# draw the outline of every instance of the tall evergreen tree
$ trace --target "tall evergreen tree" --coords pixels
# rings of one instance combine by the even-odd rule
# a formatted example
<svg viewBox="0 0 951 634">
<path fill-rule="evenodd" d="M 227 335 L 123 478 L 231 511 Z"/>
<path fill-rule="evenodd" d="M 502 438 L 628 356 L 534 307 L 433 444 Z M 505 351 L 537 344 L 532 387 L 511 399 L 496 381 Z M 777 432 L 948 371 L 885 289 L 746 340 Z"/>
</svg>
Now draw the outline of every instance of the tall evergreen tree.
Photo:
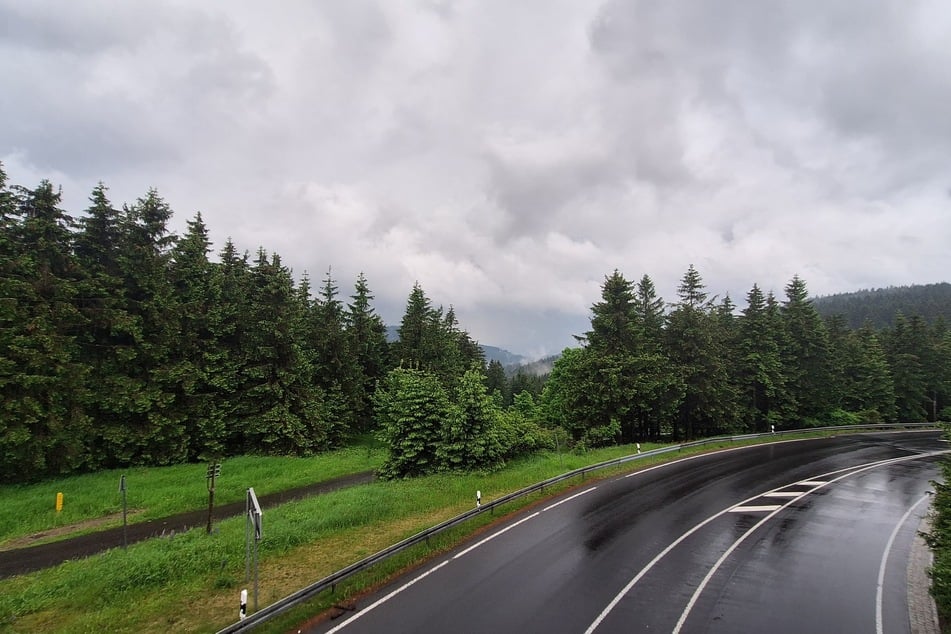
<svg viewBox="0 0 951 634">
<path fill-rule="evenodd" d="M 219 369 L 217 362 L 219 345 L 212 326 L 211 315 L 214 306 L 220 303 L 219 289 L 215 282 L 214 267 L 208 258 L 211 247 L 207 229 L 199 212 L 193 220 L 187 221 L 187 231 L 172 249 L 170 275 L 178 307 L 177 342 L 171 353 L 169 375 L 176 400 L 175 408 L 184 420 L 188 443 L 188 459 L 210 460 L 224 455 L 227 421 L 214 403 L 223 396 L 216 387 L 214 375 Z"/>
<path fill-rule="evenodd" d="M 61 194 L 47 181 L 43 181 L 35 190 L 19 189 L 19 196 L 11 196 L 2 182 L 4 223 L 14 232 L 2 246 L 14 258 L 7 262 L 2 315 L 0 387 L 4 396 L 0 440 L 5 476 L 18 480 L 68 473 L 88 465 L 87 445 L 90 422 L 85 410 L 86 368 L 81 362 L 78 338 L 86 323 L 77 307 L 80 272 L 73 254 L 72 235 L 73 219 L 60 208 Z M 11 223 L 10 213 L 17 214 L 19 222 Z"/>
<path fill-rule="evenodd" d="M 747 295 L 747 307 L 743 311 L 739 324 L 739 338 L 737 343 L 738 363 L 736 372 L 742 396 L 747 409 L 746 420 L 751 431 L 765 432 L 778 421 L 774 410 L 777 396 L 782 393 L 783 377 L 779 335 L 768 312 L 766 297 L 755 283 Z"/>
<path fill-rule="evenodd" d="M 697 270 L 691 264 L 677 289 L 680 300 L 669 315 L 666 330 L 667 348 L 685 386 L 685 397 L 680 405 L 675 436 L 689 439 L 701 435 L 707 435 L 729 430 L 736 419 L 736 411 L 733 402 L 735 397 L 724 360 L 724 352 L 716 314 Z"/>
<path fill-rule="evenodd" d="M 611 276 L 606 276 L 602 289 L 601 300 L 592 306 L 591 330 L 586 333 L 585 338 L 588 347 L 593 351 L 604 354 L 631 354 L 637 349 L 639 341 L 643 335 L 635 310 L 633 285 L 615 269 Z"/>
<path fill-rule="evenodd" d="M 846 358 L 845 372 L 849 378 L 846 384 L 849 389 L 845 396 L 844 407 L 850 411 L 866 412 L 868 416 L 888 422 L 893 421 L 895 416 L 895 396 L 893 379 L 885 351 L 875 330 L 868 324 L 857 331 L 850 331 L 848 351 Z"/>
<path fill-rule="evenodd" d="M 212 402 L 213 411 L 209 415 L 210 421 L 224 421 L 223 439 L 225 454 L 231 455 L 248 451 L 251 445 L 245 441 L 253 434 L 249 424 L 248 412 L 253 410 L 253 404 L 247 402 L 247 393 L 244 389 L 249 366 L 255 364 L 255 352 L 250 349 L 251 334 L 257 324 L 252 323 L 252 278 L 248 253 L 239 254 L 230 237 L 219 255 L 219 261 L 212 269 L 211 294 L 219 300 L 209 307 L 208 326 L 217 346 L 206 357 L 208 364 L 208 381 L 217 396 Z"/>
<path fill-rule="evenodd" d="M 792 426 L 806 419 L 816 419 L 831 411 L 835 405 L 832 381 L 828 333 L 822 318 L 809 300 L 805 282 L 795 275 L 786 287 L 786 300 L 783 304 L 781 312 L 785 335 L 783 358 L 787 399 L 784 409 L 784 417 Z"/>
<path fill-rule="evenodd" d="M 343 304 L 338 298 L 338 288 L 329 269 L 318 297 L 311 307 L 310 347 L 313 351 L 312 368 L 315 385 L 320 387 L 326 397 L 328 410 L 332 421 L 331 436 L 328 440 L 332 445 L 339 445 L 356 425 L 356 415 L 363 402 L 363 383 L 358 359 L 351 348 L 351 341 L 345 330 L 345 314 Z"/>
<path fill-rule="evenodd" d="M 386 339 L 386 327 L 382 319 L 375 311 L 371 304 L 373 297 L 364 274 L 360 272 L 345 315 L 346 332 L 350 348 L 357 362 L 360 372 L 361 389 L 358 391 L 360 399 L 356 406 L 356 415 L 355 430 L 360 431 L 370 430 L 373 424 L 372 395 L 376 389 L 377 384 L 384 376 L 389 367 L 389 345 Z"/>
<path fill-rule="evenodd" d="M 271 454 L 292 453 L 302 455 L 327 447 L 332 432 L 321 390 L 310 381 L 312 371 L 294 335 L 301 330 L 300 322 L 304 317 L 304 307 L 295 291 L 291 274 L 276 253 L 270 259 L 264 250 L 260 249 L 250 277 L 251 302 L 248 315 L 250 324 L 245 343 L 249 352 L 244 367 L 241 414 L 246 418 L 248 451 Z"/>
<path fill-rule="evenodd" d="M 121 367 L 112 386 L 115 390 L 101 406 L 111 414 L 99 424 L 100 437 L 95 444 L 104 465 L 112 467 L 134 464 L 166 465 L 181 462 L 188 457 L 188 440 L 183 413 L 175 406 L 176 378 L 173 374 L 173 351 L 177 346 L 177 317 L 179 306 L 168 274 L 171 250 L 177 237 L 166 228 L 172 213 L 170 207 L 153 189 L 131 206 L 125 206 L 120 222 L 121 236 L 118 260 L 123 283 L 123 331 L 127 339 L 117 353 L 121 355 Z"/>
<path fill-rule="evenodd" d="M 663 299 L 657 295 L 654 284 L 650 277 L 645 274 L 638 283 L 635 292 L 633 303 L 635 318 L 641 332 L 642 338 L 639 346 L 647 352 L 658 352 L 663 346 L 663 331 L 665 323 L 665 307 Z"/>
</svg>

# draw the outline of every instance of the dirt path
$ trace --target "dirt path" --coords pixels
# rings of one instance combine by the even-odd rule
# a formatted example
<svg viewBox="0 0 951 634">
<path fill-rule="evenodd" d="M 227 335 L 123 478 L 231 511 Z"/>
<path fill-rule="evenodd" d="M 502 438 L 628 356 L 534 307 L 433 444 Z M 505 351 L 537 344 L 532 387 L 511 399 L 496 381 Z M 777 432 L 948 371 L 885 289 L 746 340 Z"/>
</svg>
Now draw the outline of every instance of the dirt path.
<svg viewBox="0 0 951 634">
<path fill-rule="evenodd" d="M 82 558 L 113 548 L 123 546 L 123 527 L 117 527 L 60 541 L 9 550 L 0 553 L 0 579 L 30 572 L 57 565 L 68 560 Z M 207 508 L 165 518 L 130 524 L 127 528 L 127 539 L 130 544 L 150 538 L 182 531 L 207 524 L 208 515 Z M 373 471 L 366 471 L 298 488 L 259 497 L 260 504 L 265 508 L 274 507 L 290 501 L 370 482 L 376 477 Z M 245 501 L 215 507 L 214 520 L 243 514 L 245 510 Z"/>
</svg>

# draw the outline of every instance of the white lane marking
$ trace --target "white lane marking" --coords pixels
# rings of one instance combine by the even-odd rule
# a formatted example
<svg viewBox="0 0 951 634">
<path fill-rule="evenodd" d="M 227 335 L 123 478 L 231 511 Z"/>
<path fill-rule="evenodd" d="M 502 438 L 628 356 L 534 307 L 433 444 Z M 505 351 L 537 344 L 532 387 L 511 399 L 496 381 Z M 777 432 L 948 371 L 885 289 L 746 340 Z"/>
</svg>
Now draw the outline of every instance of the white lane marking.
<svg viewBox="0 0 951 634">
<path fill-rule="evenodd" d="M 576 498 L 591 492 L 597 489 L 597 485 L 590 488 L 581 492 L 575 494 L 569 497 L 552 504 L 542 509 L 542 512 L 548 511 Z"/>
<path fill-rule="evenodd" d="M 706 525 L 729 512 L 731 508 L 751 502 L 762 496 L 762 493 L 747 499 L 732 507 L 726 508 L 702 521 L 680 536 L 657 555 L 643 568 L 635 576 L 631 581 L 622 588 L 586 630 L 584 634 L 591 634 L 634 586 L 662 559 L 679 544 Z M 812 491 L 828 484 L 831 481 L 819 480 L 817 478 L 826 478 L 858 468 L 853 466 L 818 475 L 814 479 L 800 482 L 795 484 L 802 485 L 808 483 L 817 485 Z M 920 455 L 915 455 L 881 461 L 872 465 L 886 464 L 898 460 L 906 460 L 949 453 L 949 451 L 938 451 Z M 792 485 L 785 485 L 772 490 L 775 491 L 780 490 Z M 645 471 L 641 471 L 624 477 L 629 477 Z M 779 511 L 774 511 L 766 520 Z M 792 500 L 787 504 L 791 504 L 796 500 Z"/>
<path fill-rule="evenodd" d="M 327 632 L 329 634 L 337 632 L 368 612 L 396 596 L 404 590 L 451 562 L 465 555 L 495 538 L 520 525 L 538 516 L 543 512 L 550 510 L 564 503 L 596 490 L 596 485 L 551 505 L 501 529 L 472 545 L 448 559 L 378 600 Z"/>
<path fill-rule="evenodd" d="M 877 580 L 876 603 L 876 630 L 877 634 L 883 634 L 883 594 L 884 578 L 886 567 L 886 563 L 892 549 L 894 541 L 900 529 L 905 523 L 913 511 L 926 500 L 929 498 L 929 494 L 925 494 L 913 505 L 909 508 L 895 526 L 889 538 L 882 556 Z"/>
<path fill-rule="evenodd" d="M 740 506 L 732 507 L 728 512 L 735 513 L 746 513 L 767 512 L 771 512 L 780 509 L 782 505 L 761 505 L 757 506 Z"/>
<path fill-rule="evenodd" d="M 452 560 L 458 559 L 463 556 L 493 539 L 518 526 L 523 523 L 528 521 L 538 516 L 541 512 L 536 512 L 492 534 L 453 556 Z"/>
<path fill-rule="evenodd" d="M 812 481 L 805 481 L 797 483 L 797 485 L 817 487 L 818 486 L 823 486 L 829 483 L 826 481 L 821 481 L 816 480 Z"/>
<path fill-rule="evenodd" d="M 740 537 L 724 552 L 697 587 L 671 634 L 679 634 L 690 612 L 709 582 L 728 557 L 751 535 L 760 527 L 778 514 L 783 509 L 794 503 L 798 498 L 791 500 L 775 511 L 766 516 Z M 922 455 L 910 455 L 881 461 L 847 472 L 830 480 L 829 483 L 833 483 L 860 473 L 891 464 L 920 458 Z M 933 452 L 933 455 L 948 453 L 946 450 L 939 452 Z M 822 485 L 811 490 L 814 491 L 826 485 Z M 804 497 L 809 493 L 803 493 Z"/>
<path fill-rule="evenodd" d="M 774 498 L 793 498 L 797 497 L 803 493 L 806 493 L 810 491 L 777 491 L 773 492 L 766 493 L 761 497 Z"/>
<path fill-rule="evenodd" d="M 421 580 L 448 564 L 450 560 L 446 560 L 422 574 L 413 579 L 375 602 L 364 609 L 356 613 L 348 619 L 328 631 L 327 634 L 332 634 L 349 625 L 369 612 L 387 601 Z"/>
</svg>

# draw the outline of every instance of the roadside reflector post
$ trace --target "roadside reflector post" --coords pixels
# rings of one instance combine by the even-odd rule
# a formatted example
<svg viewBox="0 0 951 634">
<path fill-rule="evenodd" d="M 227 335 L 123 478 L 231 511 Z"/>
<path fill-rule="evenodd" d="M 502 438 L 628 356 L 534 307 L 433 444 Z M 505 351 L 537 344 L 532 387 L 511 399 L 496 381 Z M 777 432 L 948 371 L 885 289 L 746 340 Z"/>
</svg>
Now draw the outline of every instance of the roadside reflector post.
<svg viewBox="0 0 951 634">
<path fill-rule="evenodd" d="M 240 595 L 239 616 L 239 620 L 244 620 L 247 615 L 247 597 L 248 593 L 247 589 L 242 589 Z"/>
<path fill-rule="evenodd" d="M 773 424 L 772 423 L 770 427 L 771 429 L 771 433 L 775 434 L 775 425 Z"/>
<path fill-rule="evenodd" d="M 477 489 L 476 496 L 476 506 L 477 508 L 481 507 L 481 491 Z"/>
<path fill-rule="evenodd" d="M 251 559 L 253 559 L 254 571 L 254 610 L 258 611 L 258 544 L 263 538 L 262 511 L 255 493 L 253 487 L 247 489 L 246 504 L 246 576 L 245 581 L 247 582 L 250 576 Z M 252 541 L 253 543 L 253 554 L 252 551 Z"/>
<path fill-rule="evenodd" d="M 208 465 L 206 476 L 209 494 L 209 505 L 207 527 L 207 534 L 211 534 L 212 530 L 212 519 L 214 503 L 215 485 L 216 478 L 220 476 L 221 467 L 220 463 L 213 463 Z"/>
<path fill-rule="evenodd" d="M 120 478 L 119 489 L 122 497 L 123 511 L 123 548 L 127 548 L 127 493 L 126 476 L 122 475 Z"/>
<path fill-rule="evenodd" d="M 63 505 L 63 501 L 64 497 L 62 492 L 58 492 L 56 496 L 55 508 L 56 512 L 61 512 Z"/>
<path fill-rule="evenodd" d="M 636 449 L 638 454 L 642 453 L 641 452 L 641 447 L 640 443 L 636 443 Z"/>
</svg>

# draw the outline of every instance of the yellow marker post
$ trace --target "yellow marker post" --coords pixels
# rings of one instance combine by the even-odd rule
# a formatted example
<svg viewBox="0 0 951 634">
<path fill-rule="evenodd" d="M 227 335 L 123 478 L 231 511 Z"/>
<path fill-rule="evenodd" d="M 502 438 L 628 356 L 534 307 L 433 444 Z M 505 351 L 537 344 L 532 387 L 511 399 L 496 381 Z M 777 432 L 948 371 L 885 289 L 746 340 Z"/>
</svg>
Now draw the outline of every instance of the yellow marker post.
<svg viewBox="0 0 951 634">
<path fill-rule="evenodd" d="M 56 511 L 59 512 L 62 510 L 63 504 L 63 492 L 58 492 L 56 498 Z"/>
</svg>

